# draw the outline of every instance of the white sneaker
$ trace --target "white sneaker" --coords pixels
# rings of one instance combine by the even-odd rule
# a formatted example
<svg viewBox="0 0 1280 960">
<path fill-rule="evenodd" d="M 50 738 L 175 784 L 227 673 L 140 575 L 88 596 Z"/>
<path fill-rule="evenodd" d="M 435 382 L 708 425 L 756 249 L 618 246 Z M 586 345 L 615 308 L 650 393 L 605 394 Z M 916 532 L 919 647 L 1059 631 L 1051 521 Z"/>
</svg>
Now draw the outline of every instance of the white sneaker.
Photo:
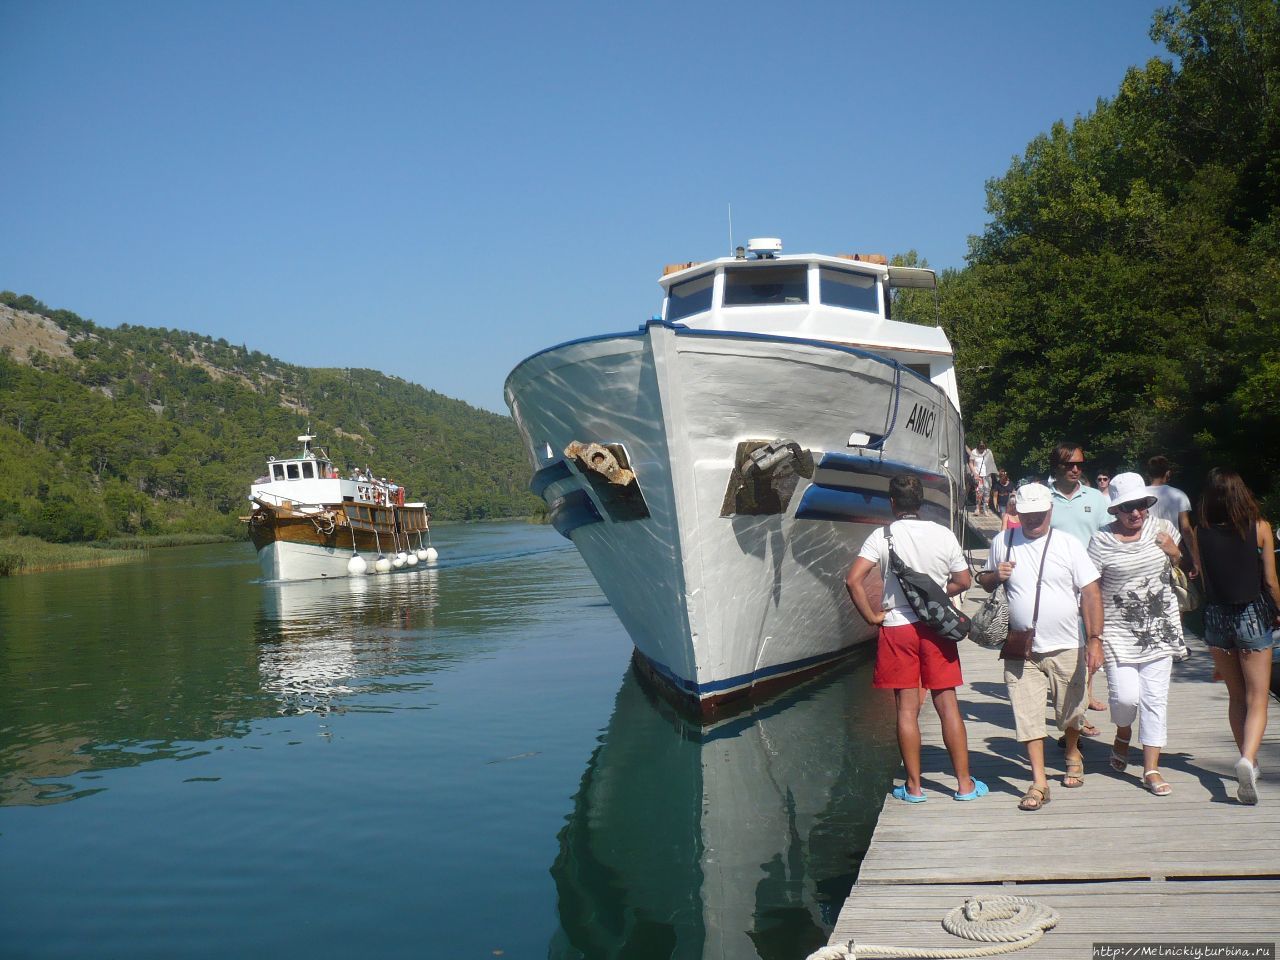
<svg viewBox="0 0 1280 960">
<path fill-rule="evenodd" d="M 1237 798 L 1240 803 L 1247 805 L 1256 805 L 1259 801 L 1257 790 L 1258 768 L 1242 755 L 1235 765 L 1235 773 L 1238 783 L 1238 789 Z"/>
</svg>

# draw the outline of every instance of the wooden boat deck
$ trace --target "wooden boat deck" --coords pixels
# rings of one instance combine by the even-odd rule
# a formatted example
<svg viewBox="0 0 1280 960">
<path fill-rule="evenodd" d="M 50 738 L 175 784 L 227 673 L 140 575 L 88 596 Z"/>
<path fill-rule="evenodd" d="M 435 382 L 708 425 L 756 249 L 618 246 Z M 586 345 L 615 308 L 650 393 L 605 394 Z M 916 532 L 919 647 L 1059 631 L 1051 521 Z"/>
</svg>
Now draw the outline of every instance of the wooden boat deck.
<svg viewBox="0 0 1280 960">
<path fill-rule="evenodd" d="M 1061 787 L 1062 752 L 1051 739 L 1045 743 L 1052 801 L 1040 812 L 1020 812 L 1015 805 L 1029 782 L 1029 769 L 1013 736 L 1012 717 L 996 653 L 966 642 L 961 650 L 966 686 L 959 691 L 967 726 L 973 775 L 989 784 L 991 795 L 970 804 L 953 802 L 954 781 L 931 704 L 922 711 L 924 785 L 931 802 L 911 806 L 887 797 L 865 861 L 829 942 L 833 945 L 856 942 L 937 948 L 970 948 L 980 944 L 955 938 L 940 926 L 943 915 L 972 896 L 1026 896 L 1060 912 L 1060 924 L 1019 957 L 1089 957 L 1095 942 L 1280 941 L 1280 728 L 1274 716 L 1261 752 L 1260 804 L 1250 807 L 1237 803 L 1233 765 L 1238 756 L 1227 725 L 1225 685 L 1212 681 L 1212 660 L 1203 643 L 1192 641 L 1193 658 L 1175 666 L 1170 698 L 1169 744 L 1160 765 L 1174 792 L 1155 798 L 1140 787 L 1141 762 L 1119 775 L 1107 765 L 1113 728 L 1106 712 L 1089 712 L 1102 735 L 1083 739 L 1086 786 L 1069 790 Z M 1095 697 L 1106 700 L 1105 675 L 1095 677 Z M 986 596 L 975 588 L 971 601 Z"/>
</svg>

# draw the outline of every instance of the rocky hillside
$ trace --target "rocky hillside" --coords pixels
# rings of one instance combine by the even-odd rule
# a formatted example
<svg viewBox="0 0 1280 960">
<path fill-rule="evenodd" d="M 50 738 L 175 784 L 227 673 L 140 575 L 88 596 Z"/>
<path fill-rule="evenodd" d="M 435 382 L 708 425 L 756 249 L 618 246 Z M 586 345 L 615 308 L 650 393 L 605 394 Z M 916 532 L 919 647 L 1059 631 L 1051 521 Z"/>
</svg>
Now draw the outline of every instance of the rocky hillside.
<svg viewBox="0 0 1280 960">
<path fill-rule="evenodd" d="M 52 310 L 32 297 L 0 292 L 0 534 L 27 533 L 63 542 L 122 534 L 236 530 L 235 516 L 244 510 L 247 487 L 268 457 L 294 453 L 297 435 L 310 428 L 339 464 L 366 464 L 406 485 L 412 497 L 426 501 L 438 519 L 470 519 L 531 514 L 542 505 L 525 490 L 529 470 L 512 420 L 373 370 L 304 368 L 197 333 L 126 325 L 104 329 L 66 310 Z"/>
</svg>

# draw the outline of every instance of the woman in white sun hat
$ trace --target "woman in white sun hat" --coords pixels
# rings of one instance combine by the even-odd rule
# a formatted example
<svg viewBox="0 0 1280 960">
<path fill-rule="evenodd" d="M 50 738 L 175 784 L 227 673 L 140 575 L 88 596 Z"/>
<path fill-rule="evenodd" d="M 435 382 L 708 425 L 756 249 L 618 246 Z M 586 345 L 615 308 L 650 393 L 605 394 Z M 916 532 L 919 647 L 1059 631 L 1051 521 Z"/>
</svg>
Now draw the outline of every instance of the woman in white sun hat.
<svg viewBox="0 0 1280 960">
<path fill-rule="evenodd" d="M 1143 786 L 1155 796 L 1167 796 L 1172 789 L 1159 772 L 1160 753 L 1167 741 L 1167 706 L 1173 656 L 1183 644 L 1178 605 L 1172 585 L 1172 567 L 1181 559 L 1180 536 L 1174 525 L 1147 512 L 1157 499 L 1138 473 L 1127 472 L 1111 477 L 1109 514 L 1115 519 L 1092 536 L 1087 552 L 1100 573 L 1104 612 L 1103 644 L 1112 720 L 1118 727 L 1109 763 L 1119 773 L 1126 769 L 1133 722 L 1138 719 L 1143 751 Z"/>
</svg>

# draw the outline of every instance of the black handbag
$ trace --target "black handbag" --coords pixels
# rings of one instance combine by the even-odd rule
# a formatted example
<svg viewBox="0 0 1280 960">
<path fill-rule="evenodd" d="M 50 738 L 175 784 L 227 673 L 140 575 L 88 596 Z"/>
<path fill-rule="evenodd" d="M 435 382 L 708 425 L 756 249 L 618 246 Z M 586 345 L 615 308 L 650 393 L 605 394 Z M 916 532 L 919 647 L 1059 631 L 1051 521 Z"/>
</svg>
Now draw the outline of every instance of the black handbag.
<svg viewBox="0 0 1280 960">
<path fill-rule="evenodd" d="M 955 607 L 943 588 L 926 575 L 906 566 L 893 549 L 890 527 L 885 527 L 885 536 L 889 551 L 889 567 L 897 578 L 908 603 L 920 621 L 928 625 L 943 638 L 958 642 L 966 638 L 971 630 L 971 619 Z"/>
</svg>

